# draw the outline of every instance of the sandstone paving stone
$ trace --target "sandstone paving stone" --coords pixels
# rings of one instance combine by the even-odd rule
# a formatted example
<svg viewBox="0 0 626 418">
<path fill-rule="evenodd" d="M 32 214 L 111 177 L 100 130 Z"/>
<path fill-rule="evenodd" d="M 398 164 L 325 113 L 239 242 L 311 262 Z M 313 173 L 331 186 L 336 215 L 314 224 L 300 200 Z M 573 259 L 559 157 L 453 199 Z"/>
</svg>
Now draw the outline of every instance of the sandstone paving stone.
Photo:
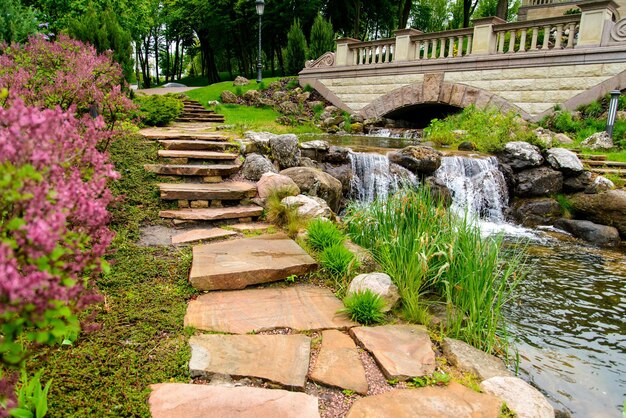
<svg viewBox="0 0 626 418">
<path fill-rule="evenodd" d="M 304 335 L 229 335 L 214 334 L 192 336 L 189 342 L 192 354 L 189 364 L 190 373 L 192 377 L 210 378 L 214 375 L 227 375 L 233 377 L 249 377 L 262 379 L 279 384 L 289 389 L 304 390 L 309 365 L 310 353 L 310 338 Z"/>
<path fill-rule="evenodd" d="M 190 301 L 185 318 L 185 326 L 190 326 L 201 330 L 239 334 L 282 328 L 287 328 L 303 331 L 308 330 L 345 329 L 357 325 L 344 314 L 337 313 L 344 305 L 330 290 L 311 286 L 292 286 L 290 287 L 277 287 L 224 292 L 212 292 L 200 296 L 195 300 Z"/>
<path fill-rule="evenodd" d="M 444 338 L 442 345 L 444 355 L 451 364 L 463 371 L 471 373 L 477 376 L 481 381 L 496 376 L 511 376 L 511 373 L 500 359 L 471 346 L 463 341 L 449 338 Z"/>
<path fill-rule="evenodd" d="M 172 236 L 172 244 L 181 244 L 194 242 L 206 240 L 207 241 L 216 239 L 225 238 L 231 236 L 236 236 L 238 232 L 225 230 L 220 228 L 210 228 L 208 229 L 195 229 L 183 232 L 179 234 Z"/>
<path fill-rule="evenodd" d="M 229 229 L 230 228 L 236 231 L 243 232 L 264 232 L 274 227 L 273 225 L 268 223 L 240 223 L 233 225 L 229 225 Z"/>
<path fill-rule="evenodd" d="M 199 290 L 214 290 L 241 289 L 249 285 L 282 280 L 291 275 L 303 275 L 316 267 L 316 263 L 297 243 L 281 233 L 197 246 L 193 247 L 193 261 L 190 274 L 190 281 L 193 287 Z"/>
<path fill-rule="evenodd" d="M 239 206 L 235 207 L 196 209 L 166 210 L 160 211 L 159 216 L 163 218 L 169 218 L 187 220 L 200 220 L 211 221 L 227 219 L 234 219 L 260 216 L 263 212 L 263 208 L 259 206 Z"/>
<path fill-rule="evenodd" d="M 256 187 L 252 184 L 244 182 L 224 182 L 214 184 L 192 183 L 162 183 L 158 184 L 162 200 L 179 200 L 183 199 L 190 200 L 239 200 L 256 196 Z"/>
<path fill-rule="evenodd" d="M 367 394 L 368 386 L 364 368 L 360 360 L 358 350 L 353 340 L 348 336 L 337 330 L 327 330 L 322 332 L 322 345 L 314 368 L 310 376 L 312 380 L 331 386 L 347 389 L 363 395 Z"/>
<path fill-rule="evenodd" d="M 149 401 L 152 418 L 222 418 L 226 417 L 249 418 L 319 418 L 318 401 L 315 397 L 302 393 L 250 387 L 229 387 L 197 385 L 178 383 L 152 385 L 152 391 Z"/>
<path fill-rule="evenodd" d="M 362 398 L 356 401 L 347 414 L 345 418 L 459 418 L 463 417 L 482 418 L 498 418 L 502 402 L 494 396 L 475 392 L 455 382 L 451 382 L 447 387 L 426 387 L 414 389 L 395 390 L 379 395 Z"/>
<path fill-rule="evenodd" d="M 364 348 L 373 355 L 387 379 L 407 380 L 412 377 L 429 375 L 433 373 L 436 365 L 435 356 L 428 333 L 425 327 L 416 325 L 384 325 L 386 326 L 352 328 L 350 332 Z"/>
<path fill-rule="evenodd" d="M 496 376 L 481 382 L 480 387 L 485 392 L 496 396 L 506 402 L 507 406 L 516 413 L 518 418 L 554 418 L 555 414 L 554 409 L 547 400 L 538 390 L 519 378 L 510 376 Z"/>
</svg>

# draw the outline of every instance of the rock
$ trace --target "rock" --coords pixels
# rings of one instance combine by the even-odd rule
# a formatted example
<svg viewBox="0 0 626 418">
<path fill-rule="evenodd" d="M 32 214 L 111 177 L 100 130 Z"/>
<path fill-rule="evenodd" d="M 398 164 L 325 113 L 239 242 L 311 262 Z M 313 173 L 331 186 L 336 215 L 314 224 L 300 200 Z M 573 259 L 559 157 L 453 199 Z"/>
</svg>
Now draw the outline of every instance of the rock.
<svg viewBox="0 0 626 418">
<path fill-rule="evenodd" d="M 246 154 L 255 153 L 265 155 L 269 155 L 270 151 L 270 140 L 278 136 L 272 133 L 266 132 L 260 132 L 246 131 L 244 134 L 244 138 L 246 142 Z"/>
<path fill-rule="evenodd" d="M 287 206 L 294 206 L 298 208 L 298 215 L 301 217 L 310 219 L 319 218 L 323 218 L 330 219 L 332 216 L 332 211 L 325 201 L 321 198 L 302 195 L 295 196 L 286 197 L 280 202 Z"/>
<path fill-rule="evenodd" d="M 300 166 L 304 167 L 317 168 L 318 168 L 317 164 L 315 161 L 308 157 L 301 156 L 300 161 Z"/>
<path fill-rule="evenodd" d="M 250 84 L 250 81 L 246 78 L 241 76 L 237 76 L 233 82 L 233 86 L 245 86 Z"/>
<path fill-rule="evenodd" d="M 248 180 L 255 181 L 259 181 L 265 173 L 277 173 L 278 171 L 271 162 L 271 161 L 262 155 L 254 153 L 247 155 L 247 156 L 244 162 L 241 173 L 244 178 Z"/>
<path fill-rule="evenodd" d="M 284 101 L 280 103 L 278 107 L 280 112 L 287 115 L 294 115 L 299 113 L 300 112 L 297 104 L 290 101 Z"/>
<path fill-rule="evenodd" d="M 554 142 L 564 145 L 570 145 L 574 143 L 574 141 L 568 136 L 562 133 L 558 133 L 554 135 Z"/>
<path fill-rule="evenodd" d="M 313 167 L 318 168 L 340 181 L 342 185 L 342 192 L 343 196 L 349 196 L 351 189 L 351 183 L 353 179 L 354 175 L 351 164 L 344 164 L 338 165 L 327 163 L 322 163 Z"/>
<path fill-rule="evenodd" d="M 362 125 L 364 124 L 364 118 L 361 114 L 357 113 L 352 113 L 350 116 L 350 121 L 352 124 L 359 123 Z"/>
<path fill-rule="evenodd" d="M 336 113 L 340 111 L 337 107 L 330 105 L 331 106 L 326 106 L 324 109 L 324 111 L 329 113 L 332 114 Z"/>
<path fill-rule="evenodd" d="M 247 101 L 254 103 L 258 100 L 260 96 L 260 92 L 257 90 L 253 89 L 247 91 L 243 94 L 243 98 Z"/>
<path fill-rule="evenodd" d="M 608 150 L 614 148 L 613 142 L 611 138 L 606 131 L 602 131 L 594 134 L 587 138 L 583 142 L 579 143 L 581 148 L 587 148 L 593 150 Z"/>
<path fill-rule="evenodd" d="M 221 99 L 223 103 L 228 104 L 234 104 L 238 102 L 238 97 L 232 92 L 228 90 L 224 90 L 221 94 Z"/>
<path fill-rule="evenodd" d="M 602 176 L 596 176 L 585 189 L 585 193 L 590 194 L 594 194 L 601 193 L 606 191 L 615 189 L 614 183 L 610 180 Z"/>
<path fill-rule="evenodd" d="M 331 386 L 354 391 L 359 394 L 366 395 L 368 390 L 368 384 L 365 373 L 365 370 L 360 360 L 357 348 L 353 340 L 348 336 L 336 330 L 327 330 L 322 332 L 322 345 L 310 377 L 313 380 Z"/>
<path fill-rule="evenodd" d="M 349 158 L 350 149 L 345 147 L 334 146 L 330 146 L 327 154 L 323 156 L 323 162 L 326 162 L 334 164 L 343 164 L 351 162 Z"/>
<path fill-rule="evenodd" d="M 272 287 L 223 292 L 212 292 L 201 295 L 189 302 L 184 324 L 200 330 L 226 333 L 241 334 L 283 328 L 288 328 L 300 331 L 311 331 L 325 329 L 344 329 L 357 325 L 344 314 L 337 313 L 344 305 L 329 289 L 318 287 L 301 285 L 290 287 Z"/>
<path fill-rule="evenodd" d="M 499 417 L 502 402 L 493 395 L 478 393 L 456 382 L 451 382 L 448 386 L 438 387 L 433 386 L 407 390 L 397 389 L 378 395 L 366 397 L 356 400 L 345 417 L 350 418 L 455 418 L 463 417 L 486 418 L 495 418 Z"/>
<path fill-rule="evenodd" d="M 232 335 L 207 334 L 192 336 L 189 341 L 191 349 L 191 358 L 189 362 L 190 374 L 192 378 L 201 378 L 208 380 L 214 375 L 226 375 L 238 378 L 247 377 L 258 378 L 279 384 L 287 389 L 304 390 L 309 363 L 310 353 L 310 338 L 304 335 Z"/>
<path fill-rule="evenodd" d="M 385 122 L 382 118 L 368 118 L 370 119 L 366 119 L 363 123 L 366 128 L 376 127 L 380 127 L 384 126 Z"/>
<path fill-rule="evenodd" d="M 157 418 L 227 417 L 248 418 L 270 417 L 275 418 L 319 418 L 317 398 L 303 393 L 251 387 L 229 387 L 176 383 L 151 385 L 152 392 L 149 401 L 151 417 Z"/>
<path fill-rule="evenodd" d="M 299 188 L 292 179 L 286 176 L 271 172 L 263 174 L 257 184 L 258 195 L 262 199 L 266 199 L 274 191 L 279 190 L 286 196 L 290 195 L 295 197 L 301 193 Z"/>
<path fill-rule="evenodd" d="M 310 101 L 308 102 L 307 103 L 307 107 L 312 110 L 316 108 L 316 107 L 323 106 L 324 103 L 321 101 Z"/>
<path fill-rule="evenodd" d="M 503 400 L 511 410 L 515 412 L 518 418 L 554 418 L 555 414 L 554 409 L 543 395 L 538 390 L 519 378 L 513 377 L 496 376 L 481 382 L 480 386 L 483 392 L 493 395 Z"/>
<path fill-rule="evenodd" d="M 264 97 L 259 97 L 258 100 L 258 104 L 259 106 L 270 107 L 274 107 L 276 104 L 276 102 L 271 99 Z"/>
<path fill-rule="evenodd" d="M 374 356 L 382 371 L 387 379 L 395 379 L 405 381 L 413 377 L 429 375 L 436 369 L 435 356 L 428 333 L 425 327 L 417 325 L 385 325 L 376 327 L 359 327 L 350 329 L 350 334 L 368 351 Z"/>
<path fill-rule="evenodd" d="M 568 232 L 576 237 L 597 245 L 610 247 L 618 245 L 620 242 L 620 238 L 618 230 L 614 227 L 596 224 L 590 221 L 580 220 L 560 219 L 555 222 L 555 226 Z"/>
<path fill-rule="evenodd" d="M 582 217 L 596 223 L 616 227 L 623 238 L 626 237 L 626 191 L 620 190 L 612 190 L 595 194 L 580 193 L 572 196 L 570 200 L 574 210 L 578 217 Z"/>
<path fill-rule="evenodd" d="M 537 199 L 522 199 L 515 201 L 511 209 L 512 217 L 519 223 L 530 228 L 542 225 L 549 225 L 553 224 L 555 219 L 562 216 L 562 210 L 560 205 L 555 199 L 549 198 L 541 198 Z"/>
<path fill-rule="evenodd" d="M 476 146 L 473 142 L 469 141 L 466 141 L 462 142 L 458 145 L 457 149 L 461 151 L 476 151 L 477 147 Z"/>
<path fill-rule="evenodd" d="M 343 244 L 347 249 L 355 255 L 361 266 L 362 271 L 375 271 L 381 269 L 380 265 L 377 263 L 372 255 L 369 251 L 347 239 Z"/>
<path fill-rule="evenodd" d="M 219 228 L 204 228 L 200 229 L 195 229 L 191 230 L 172 236 L 171 241 L 174 245 L 203 241 L 209 241 L 232 236 L 237 235 L 237 233 L 233 231 L 226 230 Z"/>
<path fill-rule="evenodd" d="M 341 116 L 329 116 L 331 117 L 322 118 L 323 121 L 321 125 L 329 127 L 339 125 L 345 121 L 343 117 Z"/>
<path fill-rule="evenodd" d="M 591 172 L 584 171 L 577 176 L 573 177 L 565 177 L 563 183 L 563 191 L 566 193 L 574 193 L 584 191 L 593 181 Z"/>
<path fill-rule="evenodd" d="M 583 172 L 584 168 L 582 163 L 575 153 L 569 150 L 562 148 L 552 148 L 547 151 L 547 155 L 546 159 L 550 166 L 556 170 L 563 172 L 565 176 L 575 176 Z"/>
<path fill-rule="evenodd" d="M 340 181 L 328 174 L 318 169 L 306 167 L 293 167 L 280 172 L 280 174 L 290 177 L 298 186 L 303 194 L 319 197 L 325 201 L 331 209 L 335 212 L 339 210 L 342 193 L 342 185 Z"/>
<path fill-rule="evenodd" d="M 511 373 L 500 359 L 471 346 L 463 341 L 449 338 L 444 338 L 442 345 L 444 355 L 448 361 L 462 371 L 472 373 L 481 380 L 488 379 L 495 376 L 511 376 Z"/>
<path fill-rule="evenodd" d="M 397 152 L 391 152 L 387 155 L 390 161 L 403 167 L 416 174 L 431 174 L 440 167 L 442 154 L 438 151 L 432 148 L 424 146 L 408 146 Z"/>
<path fill-rule="evenodd" d="M 309 92 L 304 92 L 296 95 L 296 98 L 299 103 L 302 103 L 307 101 L 310 97 L 311 93 Z"/>
<path fill-rule="evenodd" d="M 510 166 L 513 170 L 518 171 L 532 167 L 537 167 L 542 165 L 544 161 L 539 148 L 526 142 L 518 141 L 506 143 L 503 152 L 499 155 L 502 162 Z"/>
<path fill-rule="evenodd" d="M 276 91 L 272 94 L 272 99 L 277 102 L 283 102 L 288 97 L 288 93 L 284 91 L 280 90 Z"/>
<path fill-rule="evenodd" d="M 539 144 L 540 144 L 545 148 L 549 148 L 553 146 L 553 141 L 554 133 L 549 130 L 539 127 L 534 130 L 534 132 L 536 137 Z"/>
<path fill-rule="evenodd" d="M 358 122 L 350 124 L 350 132 L 353 134 L 361 134 L 364 132 L 364 128 L 362 123 L 359 123 Z"/>
<path fill-rule="evenodd" d="M 458 130 L 453 130 L 452 133 L 457 140 L 464 138 L 469 133 L 465 130 L 464 130 L 456 129 Z"/>
<path fill-rule="evenodd" d="M 321 161 L 323 157 L 328 151 L 330 147 L 329 142 L 322 140 L 315 140 L 311 141 L 300 143 L 301 152 L 303 156 L 310 158 L 314 160 Z"/>
<path fill-rule="evenodd" d="M 281 169 L 289 168 L 298 166 L 300 158 L 300 150 L 298 147 L 298 139 L 296 135 L 292 134 L 286 134 L 270 138 L 271 157 L 276 161 Z"/>
<path fill-rule="evenodd" d="M 217 106 L 220 105 L 220 102 L 216 100 L 211 100 L 207 102 L 207 105 L 211 107 Z"/>
<path fill-rule="evenodd" d="M 533 197 L 553 195 L 561 192 L 563 185 L 563 174 L 546 166 L 525 170 L 517 173 L 517 183 L 514 190 L 515 195 L 519 197 Z"/>
<path fill-rule="evenodd" d="M 389 275 L 384 273 L 374 272 L 372 273 L 360 274 L 353 279 L 349 285 L 348 294 L 351 294 L 361 292 L 368 290 L 377 295 L 385 302 L 384 312 L 390 311 L 400 298 L 397 286 L 392 281 Z"/>
<path fill-rule="evenodd" d="M 435 177 L 431 176 L 426 178 L 425 182 L 430 189 L 431 194 L 434 200 L 443 202 L 446 207 L 452 206 L 452 193 L 443 181 Z"/>
</svg>

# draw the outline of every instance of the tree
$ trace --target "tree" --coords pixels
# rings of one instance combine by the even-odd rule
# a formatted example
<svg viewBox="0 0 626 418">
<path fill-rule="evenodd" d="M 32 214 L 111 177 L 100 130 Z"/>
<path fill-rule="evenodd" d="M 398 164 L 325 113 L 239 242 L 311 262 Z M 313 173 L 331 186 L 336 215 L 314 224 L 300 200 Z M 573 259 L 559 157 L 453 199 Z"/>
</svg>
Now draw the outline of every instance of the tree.
<svg viewBox="0 0 626 418">
<path fill-rule="evenodd" d="M 37 32 L 38 26 L 35 11 L 30 7 L 23 6 L 20 0 L 2 0 L 0 3 L 0 42 L 4 41 L 9 44 L 13 42 L 23 42 L 27 40 L 28 36 Z"/>
<path fill-rule="evenodd" d="M 304 67 L 306 56 L 306 50 L 307 48 L 305 36 L 301 28 L 299 19 L 295 19 L 288 33 L 287 38 L 286 63 L 288 75 L 297 75 Z"/>
<path fill-rule="evenodd" d="M 326 20 L 319 14 L 315 19 L 311 31 L 309 46 L 309 59 L 317 59 L 325 53 L 330 51 L 334 51 L 335 47 L 335 36 L 331 22 Z"/>
</svg>

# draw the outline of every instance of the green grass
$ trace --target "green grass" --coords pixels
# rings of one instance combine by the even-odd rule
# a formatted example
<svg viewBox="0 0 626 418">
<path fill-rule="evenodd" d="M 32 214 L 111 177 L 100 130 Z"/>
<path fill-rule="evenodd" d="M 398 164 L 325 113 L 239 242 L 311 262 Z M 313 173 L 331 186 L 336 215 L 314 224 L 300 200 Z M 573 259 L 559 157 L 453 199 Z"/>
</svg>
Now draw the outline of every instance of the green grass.
<svg viewBox="0 0 626 418">
<path fill-rule="evenodd" d="M 307 229 L 308 233 L 308 237 L 307 240 L 310 247 L 317 251 L 322 251 L 326 248 L 341 244 L 345 241 L 345 236 L 337 227 L 334 223 L 323 219 L 315 219 L 310 222 Z"/>
<path fill-rule="evenodd" d="M 191 98 L 199 101 L 203 104 L 205 104 L 209 101 L 221 101 L 221 91 L 228 90 L 236 94 L 239 90 L 242 94 L 249 90 L 258 89 L 259 85 L 252 79 L 249 85 L 243 86 L 233 86 L 233 81 L 226 81 L 209 85 L 204 87 L 188 91 L 186 94 Z M 283 77 L 274 77 L 272 78 L 264 79 L 262 83 L 266 86 L 273 82 L 281 79 Z"/>
<path fill-rule="evenodd" d="M 367 325 L 379 323 L 383 321 L 385 317 L 384 313 L 385 301 L 378 295 L 368 289 L 363 292 L 352 293 L 344 298 L 343 302 L 346 307 L 340 311 L 347 313 L 352 320 L 364 325 Z"/>
<path fill-rule="evenodd" d="M 354 254 L 343 245 L 339 243 L 324 249 L 319 255 L 319 262 L 324 271 L 333 281 L 333 286 L 337 295 L 341 297 L 345 295 L 352 273 L 358 269 L 360 265 Z"/>
</svg>

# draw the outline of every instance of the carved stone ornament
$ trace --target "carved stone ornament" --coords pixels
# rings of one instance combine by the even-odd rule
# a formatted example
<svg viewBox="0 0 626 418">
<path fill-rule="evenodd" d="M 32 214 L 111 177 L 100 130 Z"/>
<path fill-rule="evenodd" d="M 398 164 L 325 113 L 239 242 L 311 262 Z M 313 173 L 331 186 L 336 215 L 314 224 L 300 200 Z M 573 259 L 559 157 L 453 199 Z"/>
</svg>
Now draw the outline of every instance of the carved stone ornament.
<svg viewBox="0 0 626 418">
<path fill-rule="evenodd" d="M 310 60 L 305 63 L 305 68 L 318 68 L 331 67 L 334 65 L 335 57 L 335 52 L 328 52 L 315 60 Z"/>
<path fill-rule="evenodd" d="M 615 24 L 611 30 L 610 35 L 610 36 L 613 41 L 620 42 L 626 42 L 626 18 L 620 20 Z"/>
</svg>

